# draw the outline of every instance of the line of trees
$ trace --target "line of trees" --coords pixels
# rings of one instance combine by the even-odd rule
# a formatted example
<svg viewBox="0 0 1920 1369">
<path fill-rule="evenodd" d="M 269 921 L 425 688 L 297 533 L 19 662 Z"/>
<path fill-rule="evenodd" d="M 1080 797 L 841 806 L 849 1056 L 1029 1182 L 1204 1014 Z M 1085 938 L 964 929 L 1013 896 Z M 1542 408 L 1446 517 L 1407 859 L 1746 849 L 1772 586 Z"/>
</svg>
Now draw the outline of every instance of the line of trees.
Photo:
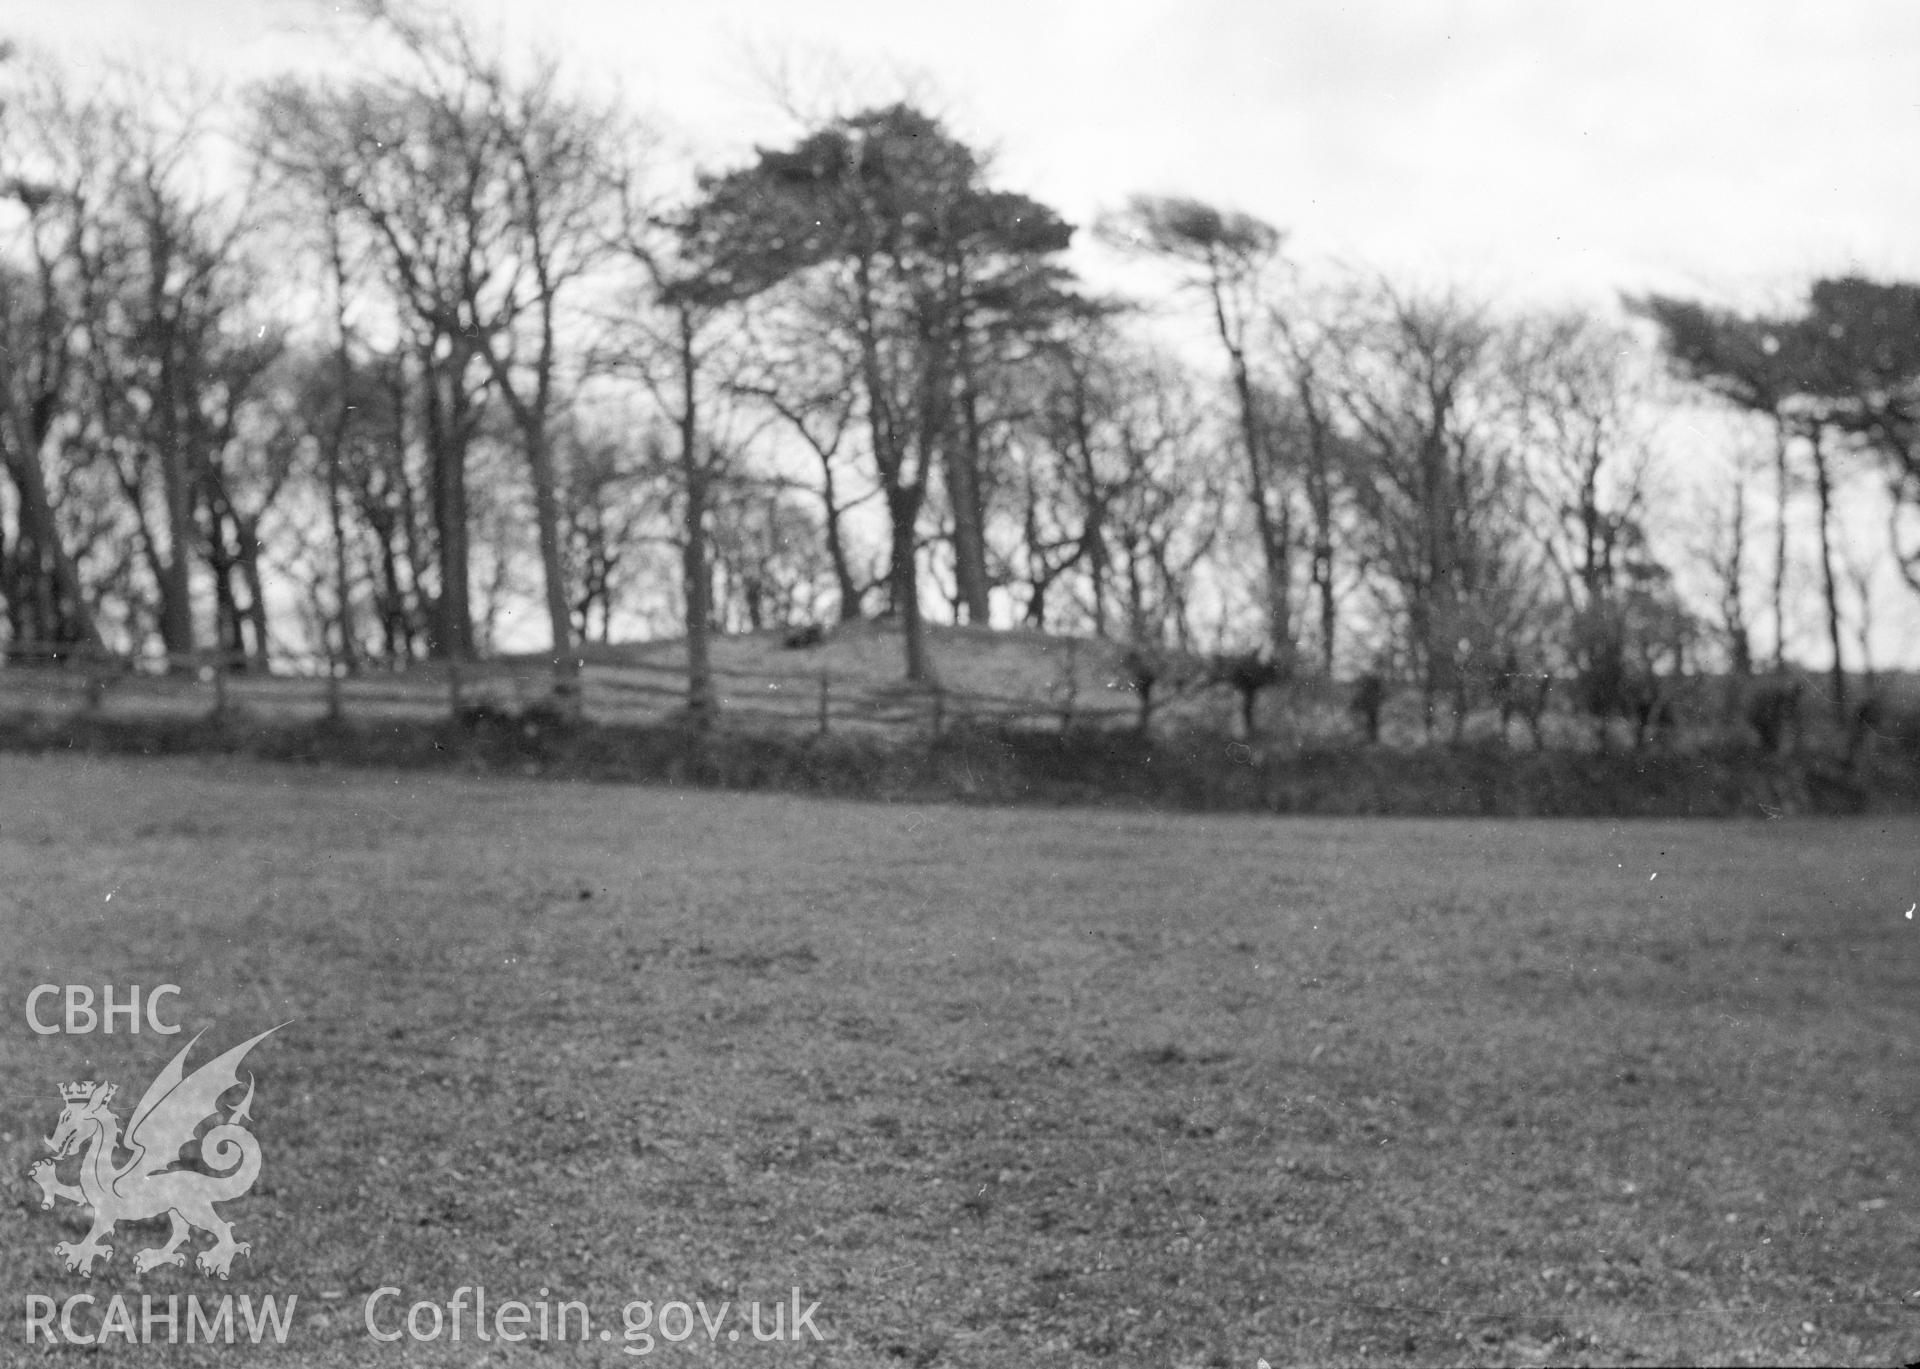
<svg viewBox="0 0 1920 1369">
<path fill-rule="evenodd" d="M 1632 301 L 1626 317 L 1512 315 L 1466 297 L 1358 280 L 1309 285 L 1274 225 L 1193 200 L 1142 196 L 1094 225 L 1097 238 L 1164 269 L 1159 308 L 1094 291 L 1069 264 L 1075 229 L 1048 205 L 995 183 L 988 160 L 922 107 L 894 102 L 817 120 L 742 164 L 665 190 L 649 137 L 616 100 L 585 94 L 548 61 L 511 59 L 445 12 L 362 0 L 386 58 L 364 76 L 273 80 L 223 102 L 180 84 L 115 78 L 83 91 L 49 65 L 11 55 L 0 123 L 0 603 L 14 656 L 163 648 L 176 661 L 212 646 L 236 669 L 302 653 L 347 671 L 469 656 L 514 643 L 516 611 L 540 619 L 561 706 L 573 706 L 583 644 L 643 630 L 686 633 L 691 719 L 712 719 L 711 634 L 888 614 L 899 626 L 908 681 L 936 684 L 929 621 L 1090 632 L 1128 642 L 1147 687 L 1175 661 L 1213 653 L 1243 689 L 1302 676 L 1405 681 L 1432 730 L 1490 705 L 1537 721 L 1547 679 L 1564 681 L 1591 717 L 1654 720 L 1673 679 L 1697 666 L 1734 671 L 1789 664 L 1797 526 L 1810 528 L 1836 707 L 1848 706 L 1847 656 L 1862 664 L 1870 576 L 1841 531 L 1841 489 L 1876 474 L 1898 566 L 1920 591 L 1920 286 L 1822 280 L 1797 312 L 1752 317 L 1666 297 Z M 1673 414 L 1705 397 L 1768 426 L 1770 481 L 1746 458 L 1703 483 L 1712 535 L 1676 552 L 1660 453 Z M 1168 310 L 1202 328 L 1200 346 L 1169 344 Z"/>
</svg>

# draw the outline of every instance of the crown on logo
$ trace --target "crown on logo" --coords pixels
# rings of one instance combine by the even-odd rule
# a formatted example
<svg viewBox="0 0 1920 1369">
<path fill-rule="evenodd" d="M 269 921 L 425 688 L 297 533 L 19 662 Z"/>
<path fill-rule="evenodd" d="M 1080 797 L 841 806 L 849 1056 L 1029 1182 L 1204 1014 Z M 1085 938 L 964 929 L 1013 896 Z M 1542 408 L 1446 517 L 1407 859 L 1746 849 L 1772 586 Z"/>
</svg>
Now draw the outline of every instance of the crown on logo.
<svg viewBox="0 0 1920 1369">
<path fill-rule="evenodd" d="M 65 1101 L 72 1102 L 89 1101 L 97 1088 L 96 1082 L 89 1080 L 63 1084 L 59 1087 Z"/>
</svg>

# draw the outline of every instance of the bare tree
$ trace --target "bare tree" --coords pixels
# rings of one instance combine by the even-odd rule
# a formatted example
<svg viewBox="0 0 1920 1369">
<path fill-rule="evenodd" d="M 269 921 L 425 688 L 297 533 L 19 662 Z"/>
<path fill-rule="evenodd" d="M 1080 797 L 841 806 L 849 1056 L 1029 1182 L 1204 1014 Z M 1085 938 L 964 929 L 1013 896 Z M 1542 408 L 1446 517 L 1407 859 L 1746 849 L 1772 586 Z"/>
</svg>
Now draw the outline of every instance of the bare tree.
<svg viewBox="0 0 1920 1369">
<path fill-rule="evenodd" d="M 1349 460 L 1327 376 L 1337 369 L 1334 329 L 1296 300 L 1287 308 L 1270 309 L 1269 318 L 1281 358 L 1283 377 L 1279 387 L 1285 401 L 1277 404 L 1274 422 L 1279 447 L 1291 453 L 1290 463 L 1299 473 L 1310 521 L 1308 580 L 1318 611 L 1320 669 L 1330 680 L 1336 671 L 1339 598 L 1337 553 L 1341 550 L 1341 521 Z"/>
<path fill-rule="evenodd" d="M 1680 374 L 1737 407 L 1768 419 L 1774 434 L 1774 536 L 1772 552 L 1771 610 L 1773 623 L 1773 667 L 1776 673 L 1785 671 L 1787 632 L 1788 538 L 1794 479 L 1791 458 L 1793 430 L 1787 411 L 1805 355 L 1796 323 L 1792 319 L 1741 315 L 1688 301 L 1655 296 L 1628 302 L 1630 308 L 1657 323 L 1668 359 Z"/>
<path fill-rule="evenodd" d="M 1254 371 L 1255 329 L 1267 313 L 1263 302 L 1264 274 L 1278 252 L 1282 236 L 1274 227 L 1255 217 L 1183 198 L 1136 196 L 1123 213 L 1103 219 L 1096 230 L 1103 239 L 1122 249 L 1147 252 L 1178 263 L 1185 271 L 1185 285 L 1205 298 L 1218 340 L 1226 353 L 1248 476 L 1248 488 L 1265 571 L 1269 644 L 1278 657 L 1290 660 L 1296 644 L 1292 616 L 1293 493 L 1290 480 L 1278 469 L 1276 448 L 1264 419 Z"/>
<path fill-rule="evenodd" d="M 1822 589 L 1831 658 L 1832 701 L 1836 719 L 1844 728 L 1849 714 L 1849 692 L 1843 648 L 1843 623 L 1840 598 L 1840 573 L 1834 541 L 1834 506 L 1836 477 L 1829 440 L 1830 427 L 1823 413 L 1808 416 L 1802 429 L 1808 447 L 1816 498 L 1818 543 L 1822 576 Z"/>
<path fill-rule="evenodd" d="M 1124 375 L 1116 354 L 1117 340 L 1101 310 L 1087 309 L 1043 351 L 1042 390 L 1034 397 L 1029 422 L 1055 467 L 1052 489 L 1057 492 L 1054 523 L 1070 533 L 1071 550 L 1053 574 L 1074 570 L 1086 588 L 1088 613 L 1095 636 L 1110 636 L 1115 625 L 1108 609 L 1115 567 L 1109 515 L 1125 473 L 1121 468 L 1117 430 L 1131 377 Z M 1044 586 L 1031 602 L 1044 603 Z"/>
<path fill-rule="evenodd" d="M 1518 453 L 1503 376 L 1507 340 L 1483 308 L 1450 296 L 1411 298 L 1383 284 L 1351 300 L 1341 338 L 1339 372 L 1329 378 L 1343 424 L 1350 428 L 1354 492 L 1366 554 L 1391 585 L 1412 669 L 1420 689 L 1426 726 L 1431 733 L 1439 700 L 1450 697 L 1457 736 L 1479 691 L 1503 670 L 1506 647 L 1534 608 L 1520 515 Z"/>
<path fill-rule="evenodd" d="M 721 588 L 717 595 L 720 620 L 754 632 L 815 621 L 828 577 L 821 532 L 816 514 L 783 482 L 742 479 L 724 483 L 716 500 L 713 539 Z"/>
<path fill-rule="evenodd" d="M 282 82 L 264 88 L 257 96 L 256 153 L 285 186 L 299 188 L 320 213 L 336 209 L 354 233 L 350 250 L 373 261 L 380 294 L 366 304 L 384 307 L 404 341 L 403 361 L 392 375 L 406 390 L 405 408 L 418 413 L 412 433 L 427 453 L 427 490 L 437 576 L 429 649 L 434 656 L 466 658 L 474 649 L 468 465 L 493 383 L 479 339 L 495 322 L 474 313 L 485 286 L 510 272 L 493 229 L 505 212 L 505 196 L 487 149 L 462 145 L 466 130 L 429 90 L 369 81 L 343 88 Z"/>
<path fill-rule="evenodd" d="M 885 579 L 858 565 L 847 517 L 880 493 L 876 484 L 861 481 L 857 469 L 858 357 L 843 336 L 811 326 L 819 311 L 807 308 L 782 310 L 777 302 L 758 319 L 748 318 L 751 331 L 742 352 L 743 371 L 731 386 L 736 395 L 767 407 L 812 456 L 819 472 L 820 532 L 837 591 L 836 615 L 842 623 L 860 619 L 867 597 Z"/>
<path fill-rule="evenodd" d="M 127 525 L 158 600 L 158 633 L 176 668 L 186 669 L 197 643 L 192 578 L 196 562 L 213 568 L 222 646 L 239 649 L 244 621 L 256 658 L 266 650 L 265 598 L 259 575 L 258 518 L 282 478 L 266 468 L 252 484 L 263 506 L 248 507 L 238 452 L 262 434 L 245 421 L 256 390 L 279 345 L 249 314 L 253 283 L 244 248 L 249 222 L 199 185 L 196 172 L 210 134 L 210 95 L 161 80 L 159 98 L 136 99 L 123 75 L 79 99 L 50 77 L 23 108 L 32 162 L 30 232 L 45 304 L 58 306 L 84 344 L 59 362 L 44 348 L 39 359 L 73 382 L 56 417 L 59 392 L 43 388 L 20 436 L 15 479 L 31 490 L 39 458 L 52 439 L 74 460 L 96 467 L 123 499 Z M 242 579 L 251 593 L 243 605 L 235 589 Z"/>
<path fill-rule="evenodd" d="M 1659 323 L 1669 358 L 1681 372 L 1741 408 L 1767 416 L 1775 428 L 1777 516 L 1774 562 L 1775 670 L 1784 670 L 1787 510 L 1795 483 L 1790 456 L 1797 442 L 1805 451 L 1816 501 L 1816 527 L 1836 720 L 1845 726 L 1849 711 L 1839 570 L 1833 528 L 1841 436 L 1885 457 L 1896 511 L 1917 469 L 1914 414 L 1920 410 L 1920 346 L 1913 341 L 1913 325 L 1920 320 L 1920 289 L 1845 279 L 1816 282 L 1805 312 L 1788 317 L 1747 317 L 1659 296 L 1634 305 Z"/>
<path fill-rule="evenodd" d="M 197 509 L 214 591 L 216 640 L 232 668 L 267 669 L 270 644 L 265 580 L 262 573 L 263 523 L 287 487 L 296 466 L 301 429 L 289 373 L 280 366 L 284 341 L 262 325 L 254 341 L 241 340 L 223 355 L 204 388 L 195 423 L 203 435 L 196 444 L 204 452 Z"/>
<path fill-rule="evenodd" d="M 698 729 L 709 728 L 719 709 L 711 665 L 711 642 L 714 629 L 712 521 L 716 487 L 728 474 L 738 448 L 720 434 L 740 384 L 741 309 L 745 298 L 715 279 L 720 268 L 708 224 L 697 209 L 661 214 L 645 201 L 637 176 L 626 179 L 618 250 L 640 277 L 606 346 L 611 369 L 637 379 L 674 434 L 669 465 L 680 504 L 681 571 L 688 664 L 687 704 L 689 721 Z"/>
<path fill-rule="evenodd" d="M 667 498 L 661 477 L 667 437 L 651 428 L 637 445 L 626 432 L 576 417 L 560 429 L 559 440 L 565 451 L 561 511 L 575 632 L 582 641 L 612 642 L 615 620 L 648 567 L 642 553 L 669 540 Z"/>
<path fill-rule="evenodd" d="M 9 362 L 0 373 L 0 459 L 14 489 L 16 520 L 10 541 L 0 526 L 0 599 L 4 599 L 13 644 L 73 646 L 97 653 L 105 648 L 96 617 L 56 511 L 46 464 L 58 425 L 77 406 L 84 354 L 84 324 L 70 280 L 74 238 L 85 230 L 84 205 L 66 190 L 80 170 L 67 156 L 64 141 L 32 137 L 20 112 L 0 104 L 0 204 L 17 211 L 11 236 L 22 260 L 17 264 L 0 261 L 0 351 Z M 40 104 L 57 107 L 67 102 L 56 75 L 40 72 Z M 9 50 L 0 52 L 0 65 L 13 59 Z"/>
<path fill-rule="evenodd" d="M 480 412 L 471 372 L 479 369 L 513 422 L 529 475 L 558 700 L 563 710 L 577 709 L 578 690 L 552 434 L 562 375 L 564 302 L 595 267 L 608 245 L 612 183 L 601 153 L 614 125 L 611 114 L 563 92 L 555 65 L 542 59 L 522 73 L 482 46 L 463 22 L 443 11 L 365 0 L 360 8 L 413 59 L 409 76 L 332 91 L 281 86 L 266 98 L 263 149 L 274 165 L 309 182 L 323 203 L 347 208 L 378 244 L 418 340 L 436 453 L 436 512 L 446 577 L 443 619 L 449 636 L 464 647 L 471 620 L 466 583 L 465 457 Z"/>
<path fill-rule="evenodd" d="M 1750 485 L 1762 466 L 1752 447 L 1738 444 L 1733 449 L 1730 476 L 1719 489 L 1718 497 L 1708 496 L 1706 510 L 1707 522 L 1696 552 L 1715 585 L 1719 629 L 1724 642 L 1728 667 L 1735 679 L 1744 681 L 1752 675 L 1754 664 L 1751 623 L 1747 601 L 1747 583 L 1750 572 L 1752 523 Z"/>
<path fill-rule="evenodd" d="M 1232 485 L 1223 461 L 1228 454 L 1210 434 L 1190 376 L 1168 357 L 1148 355 L 1134 361 L 1135 382 L 1117 436 L 1123 474 L 1107 511 L 1121 573 L 1131 639 L 1156 642 L 1188 655 L 1197 649 L 1192 596 L 1200 565 L 1219 549 Z"/>
<path fill-rule="evenodd" d="M 1133 342 L 1118 329 L 1111 309 L 1090 303 L 1072 327 L 1062 329 L 1029 372 L 1035 388 L 1019 425 L 1025 459 L 1023 537 L 1029 582 L 1028 621 L 1044 626 L 1048 592 L 1059 582 L 1082 590 L 1086 617 L 1096 635 L 1114 637 L 1142 648 L 1192 644 L 1189 590 L 1195 567 L 1216 545 L 1227 487 L 1190 374 L 1176 361 Z"/>
</svg>

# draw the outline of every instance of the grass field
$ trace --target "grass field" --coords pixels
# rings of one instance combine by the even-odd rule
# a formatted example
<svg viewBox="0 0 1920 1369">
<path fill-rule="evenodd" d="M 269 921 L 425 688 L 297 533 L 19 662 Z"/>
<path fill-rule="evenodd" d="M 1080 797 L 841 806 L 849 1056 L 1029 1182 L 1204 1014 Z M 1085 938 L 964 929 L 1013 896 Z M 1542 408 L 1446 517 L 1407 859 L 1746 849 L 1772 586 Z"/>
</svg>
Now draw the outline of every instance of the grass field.
<svg viewBox="0 0 1920 1369">
<path fill-rule="evenodd" d="M 25 1294 L 297 1294 L 282 1349 L 124 1348 L 114 1363 L 302 1365 L 620 1363 L 624 1304 L 818 1301 L 819 1342 L 654 1341 L 649 1363 L 1015 1366 L 1710 1362 L 1895 1363 L 1920 1357 L 1920 918 L 1920 822 L 1910 819 L 1720 823 L 1298 821 L 843 803 L 797 798 L 187 762 L 0 758 L 0 1168 L 10 1183 L 0 1231 L 1 1363 L 22 1362 Z M 250 1058 L 264 1175 L 225 1211 L 253 1247 L 227 1286 L 181 1268 L 134 1275 L 130 1257 L 165 1227 L 121 1229 L 116 1258 L 88 1282 L 65 1272 L 50 1246 L 85 1231 L 75 1206 L 43 1212 L 25 1175 L 60 1112 L 59 1081 L 116 1079 L 124 1109 L 195 1029 L 197 1061 L 289 1018 Z M 362 1320 L 369 1293 L 397 1286 L 382 1322 L 477 1283 L 490 1297 L 584 1301 L 610 1343 L 374 1343 Z M 35 984 L 178 984 L 179 1037 L 33 1035 L 22 1004 Z"/>
</svg>

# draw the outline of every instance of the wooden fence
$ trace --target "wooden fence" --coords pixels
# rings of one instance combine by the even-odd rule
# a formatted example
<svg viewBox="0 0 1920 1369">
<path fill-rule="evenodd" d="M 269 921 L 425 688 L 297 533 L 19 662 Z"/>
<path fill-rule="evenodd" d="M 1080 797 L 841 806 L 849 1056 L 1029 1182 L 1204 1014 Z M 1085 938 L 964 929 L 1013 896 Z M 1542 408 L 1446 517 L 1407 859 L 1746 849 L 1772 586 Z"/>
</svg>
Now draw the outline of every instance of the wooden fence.
<svg viewBox="0 0 1920 1369">
<path fill-rule="evenodd" d="M 256 716 L 264 720 L 309 721 L 325 717 L 429 720 L 490 708 L 516 714 L 552 702 L 555 676 L 551 664 L 533 659 L 413 662 L 401 667 L 371 666 L 348 672 L 321 658 L 277 657 L 266 663 L 216 651 L 127 655 L 16 643 L 7 645 L 0 669 L 0 712 L 56 715 L 81 712 L 110 717 Z M 754 670 L 712 669 L 720 725 L 748 730 L 858 731 L 862 729 L 940 731 L 961 720 L 1036 728 L 1131 725 L 1139 715 L 1132 691 L 1078 678 L 1071 654 L 1054 679 L 1026 694 L 1005 694 L 874 681 L 873 677 L 828 667 Z M 686 706 L 686 667 L 635 661 L 616 664 L 587 662 L 578 671 L 580 712 L 595 723 L 639 725 L 669 721 Z"/>
</svg>

